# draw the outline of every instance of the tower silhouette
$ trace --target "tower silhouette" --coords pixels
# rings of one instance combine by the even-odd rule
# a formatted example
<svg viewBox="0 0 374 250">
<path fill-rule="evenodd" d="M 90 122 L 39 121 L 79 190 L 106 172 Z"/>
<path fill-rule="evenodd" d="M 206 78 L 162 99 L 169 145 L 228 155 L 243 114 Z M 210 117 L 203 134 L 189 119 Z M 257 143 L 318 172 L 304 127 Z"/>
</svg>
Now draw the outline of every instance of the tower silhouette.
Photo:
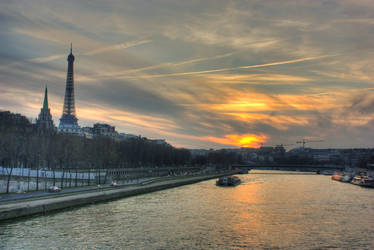
<svg viewBox="0 0 374 250">
<path fill-rule="evenodd" d="M 60 117 L 59 131 L 62 132 L 78 134 L 81 132 L 76 115 L 75 105 L 74 90 L 74 70 L 73 66 L 75 58 L 72 52 L 72 45 L 71 43 L 70 53 L 67 58 L 68 64 L 65 95 L 64 101 L 63 112 L 61 119 Z"/>
<path fill-rule="evenodd" d="M 44 97 L 43 106 L 37 120 L 36 125 L 39 134 L 41 134 L 50 135 L 55 133 L 56 131 L 56 129 L 53 122 L 49 107 L 48 106 L 48 91 L 46 86 L 45 90 L 45 94 Z"/>
</svg>

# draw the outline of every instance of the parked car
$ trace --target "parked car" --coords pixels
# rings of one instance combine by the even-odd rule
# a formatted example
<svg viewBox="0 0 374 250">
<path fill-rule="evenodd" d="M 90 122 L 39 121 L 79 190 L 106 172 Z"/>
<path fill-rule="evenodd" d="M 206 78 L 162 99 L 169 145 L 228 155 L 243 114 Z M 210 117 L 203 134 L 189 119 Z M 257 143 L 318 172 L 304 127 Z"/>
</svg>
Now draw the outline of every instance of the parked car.
<svg viewBox="0 0 374 250">
<path fill-rule="evenodd" d="M 47 190 L 50 192 L 60 192 L 61 190 L 62 189 L 56 186 L 52 186 Z"/>
<path fill-rule="evenodd" d="M 112 187 L 117 187 L 119 185 L 115 182 L 113 182 L 109 185 Z"/>
</svg>

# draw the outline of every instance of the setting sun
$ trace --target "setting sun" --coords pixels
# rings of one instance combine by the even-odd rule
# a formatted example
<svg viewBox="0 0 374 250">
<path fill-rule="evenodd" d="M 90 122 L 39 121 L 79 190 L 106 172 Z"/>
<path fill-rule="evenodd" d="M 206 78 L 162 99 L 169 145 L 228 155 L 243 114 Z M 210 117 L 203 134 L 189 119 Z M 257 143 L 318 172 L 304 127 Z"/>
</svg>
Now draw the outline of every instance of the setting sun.
<svg viewBox="0 0 374 250">
<path fill-rule="evenodd" d="M 224 138 L 210 137 L 206 137 L 207 140 L 218 143 L 226 145 L 231 145 L 241 147 L 249 148 L 249 147 L 253 148 L 257 148 L 261 146 L 261 144 L 267 141 L 269 136 L 263 135 L 245 134 L 241 135 L 233 134 L 228 134 L 230 135 L 225 135 Z"/>
</svg>

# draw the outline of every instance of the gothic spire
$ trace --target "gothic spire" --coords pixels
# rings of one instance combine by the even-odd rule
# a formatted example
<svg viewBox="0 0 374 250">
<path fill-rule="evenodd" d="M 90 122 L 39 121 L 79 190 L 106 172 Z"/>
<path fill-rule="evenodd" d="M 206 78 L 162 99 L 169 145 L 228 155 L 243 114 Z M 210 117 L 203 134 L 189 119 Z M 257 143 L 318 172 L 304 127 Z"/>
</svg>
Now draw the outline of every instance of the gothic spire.
<svg viewBox="0 0 374 250">
<path fill-rule="evenodd" d="M 45 92 L 43 105 L 43 109 L 48 109 L 48 94 L 47 85 L 45 88 Z"/>
<path fill-rule="evenodd" d="M 46 135 L 54 134 L 56 131 L 56 129 L 53 122 L 49 107 L 48 106 L 48 94 L 47 85 L 45 88 L 45 93 L 44 97 L 43 106 L 41 110 L 36 123 L 36 127 L 38 131 L 38 133 Z"/>
</svg>

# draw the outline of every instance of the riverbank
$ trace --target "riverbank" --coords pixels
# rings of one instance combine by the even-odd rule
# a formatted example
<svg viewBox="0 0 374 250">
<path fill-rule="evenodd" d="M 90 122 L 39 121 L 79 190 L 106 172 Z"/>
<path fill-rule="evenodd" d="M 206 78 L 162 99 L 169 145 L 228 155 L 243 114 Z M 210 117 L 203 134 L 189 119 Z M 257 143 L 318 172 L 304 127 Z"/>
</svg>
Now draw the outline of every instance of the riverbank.
<svg viewBox="0 0 374 250">
<path fill-rule="evenodd" d="M 95 192 L 91 192 L 75 194 L 73 193 L 68 196 L 43 199 L 0 205 L 0 221 L 8 220 L 28 216 L 40 214 L 45 214 L 53 211 L 96 203 L 106 201 L 128 197 L 141 194 L 148 193 L 170 188 L 191 184 L 232 174 L 232 172 L 224 173 L 200 176 L 186 177 L 170 180 L 156 182 L 143 185 L 127 187 L 110 190 L 103 190 Z"/>
</svg>

